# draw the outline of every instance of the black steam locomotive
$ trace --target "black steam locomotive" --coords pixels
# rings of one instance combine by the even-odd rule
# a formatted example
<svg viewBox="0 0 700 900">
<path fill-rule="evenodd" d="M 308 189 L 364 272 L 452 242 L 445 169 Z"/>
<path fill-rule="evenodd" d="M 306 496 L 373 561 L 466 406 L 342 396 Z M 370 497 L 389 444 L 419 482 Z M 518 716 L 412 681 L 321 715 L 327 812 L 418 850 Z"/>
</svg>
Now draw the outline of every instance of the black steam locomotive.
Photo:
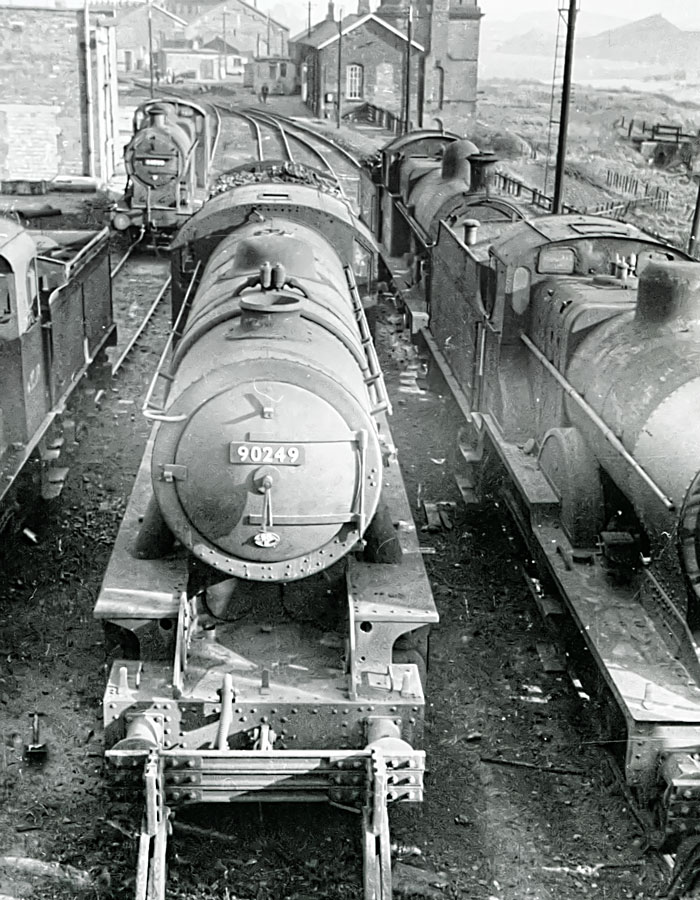
<svg viewBox="0 0 700 900">
<path fill-rule="evenodd" d="M 163 360 L 172 352 L 172 362 L 157 371 L 144 410 L 155 424 L 94 612 L 120 638 L 124 657 L 113 664 L 104 700 L 109 762 L 146 798 L 135 896 L 162 897 L 165 889 L 165 849 L 170 817 L 182 805 L 202 802 L 327 801 L 362 812 L 365 854 L 364 895 L 368 900 L 390 900 L 391 878 L 387 808 L 391 802 L 422 800 L 424 761 L 421 740 L 428 627 L 438 619 L 386 420 L 389 405 L 364 309 L 377 277 L 376 242 L 344 201 L 305 184 L 264 184 L 257 181 L 214 196 L 182 227 L 172 246 L 174 330 Z"/>
<path fill-rule="evenodd" d="M 700 498 L 700 266 L 681 252 L 620 221 L 574 214 L 528 218 L 518 196 L 510 203 L 489 181 L 473 177 L 483 166 L 484 154 L 472 153 L 465 162 L 473 171 L 462 183 L 441 181 L 445 193 L 430 206 L 438 215 L 421 215 L 420 183 L 431 178 L 408 152 L 395 154 L 395 141 L 385 150 L 378 204 L 385 243 L 395 257 L 391 262 L 414 309 L 424 309 L 422 334 L 464 416 L 458 440 L 459 482 L 467 503 L 481 503 L 486 473 L 495 467 L 501 475 L 501 491 L 539 567 L 539 577 L 528 578 L 535 599 L 550 616 L 555 607 L 542 601 L 547 592 L 564 600 L 566 619 L 574 622 L 585 644 L 584 662 L 607 684 L 611 707 L 603 737 L 622 750 L 620 762 L 628 785 L 648 823 L 650 842 L 670 846 L 700 831 Z M 405 250 L 408 221 L 413 245 L 422 236 L 428 262 L 422 279 L 397 254 Z"/>
<path fill-rule="evenodd" d="M 119 231 L 131 230 L 156 236 L 162 233 L 172 234 L 206 199 L 211 166 L 218 142 L 220 119 L 218 111 L 212 105 L 174 98 L 148 100 L 136 109 L 133 119 L 133 136 L 123 152 L 128 179 L 123 204 L 112 214 L 112 226 Z"/>
</svg>

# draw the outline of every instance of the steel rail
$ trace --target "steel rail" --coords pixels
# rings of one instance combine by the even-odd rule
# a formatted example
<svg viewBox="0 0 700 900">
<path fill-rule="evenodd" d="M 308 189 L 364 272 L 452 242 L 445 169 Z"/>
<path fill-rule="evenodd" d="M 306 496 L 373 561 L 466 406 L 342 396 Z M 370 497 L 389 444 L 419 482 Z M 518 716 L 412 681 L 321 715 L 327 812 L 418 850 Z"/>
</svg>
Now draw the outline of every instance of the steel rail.
<svg viewBox="0 0 700 900">
<path fill-rule="evenodd" d="M 362 163 L 349 151 L 335 140 L 310 126 L 306 126 L 293 118 L 273 113 L 266 113 L 266 115 L 273 116 L 286 124 L 290 127 L 311 135 L 322 143 L 329 145 L 341 155 L 356 168 L 359 170 L 363 169 Z"/>
<path fill-rule="evenodd" d="M 323 168 L 330 176 L 334 181 L 343 198 L 348 201 L 348 198 L 339 175 L 325 154 L 312 144 L 310 140 L 303 136 L 290 133 L 296 126 L 287 124 L 287 120 L 281 117 L 276 117 L 267 113 L 255 111 L 253 114 L 260 117 L 261 120 L 269 124 L 274 123 L 275 127 L 279 128 L 285 135 L 289 131 L 289 138 L 295 141 L 320 162 Z M 309 132 L 315 138 L 319 137 L 311 128 Z"/>
<path fill-rule="evenodd" d="M 257 149 L 258 161 L 263 161 L 265 157 L 264 153 L 264 149 L 262 141 L 262 134 L 259 123 L 251 116 L 222 101 L 217 101 L 212 104 L 218 108 L 230 114 L 236 115 L 247 123 L 251 127 L 254 132 Z"/>
<path fill-rule="evenodd" d="M 112 368 L 112 377 L 116 375 L 153 316 L 162 299 L 170 287 L 172 282 L 172 276 L 169 275 L 161 287 L 156 297 L 147 311 L 138 328 L 127 344 L 125 348 L 118 359 L 114 364 Z"/>
<path fill-rule="evenodd" d="M 110 278 L 113 279 L 121 269 L 129 258 L 141 240 L 142 236 L 140 235 L 138 239 L 131 244 L 117 264 L 110 270 Z"/>
</svg>

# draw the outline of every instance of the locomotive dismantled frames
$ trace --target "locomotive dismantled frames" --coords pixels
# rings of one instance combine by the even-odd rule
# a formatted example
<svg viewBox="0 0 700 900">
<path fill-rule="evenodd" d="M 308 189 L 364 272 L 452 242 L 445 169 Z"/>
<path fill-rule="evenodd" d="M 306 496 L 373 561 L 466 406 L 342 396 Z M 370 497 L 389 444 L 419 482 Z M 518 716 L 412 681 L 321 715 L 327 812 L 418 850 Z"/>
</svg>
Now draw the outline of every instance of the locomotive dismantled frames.
<svg viewBox="0 0 700 900">
<path fill-rule="evenodd" d="M 109 231 L 58 231 L 32 232 L 7 219 L 1 219 L 0 229 L 0 501 L 4 498 L 27 463 L 36 454 L 40 461 L 42 495 L 47 499 L 59 495 L 68 470 L 57 465 L 64 439 L 60 420 L 70 396 L 82 377 L 96 360 L 104 359 L 103 349 L 116 341 L 116 327 L 113 321 L 109 267 Z"/>
<path fill-rule="evenodd" d="M 133 119 L 133 136 L 123 152 L 128 179 L 124 197 L 125 208 L 118 208 L 112 215 L 112 226 L 121 231 L 132 229 L 148 234 L 173 233 L 206 199 L 210 169 L 217 147 L 221 117 L 214 106 L 183 99 L 150 99 L 136 109 Z"/>
<path fill-rule="evenodd" d="M 552 603 L 543 604 L 544 591 L 555 586 L 614 702 L 606 736 L 625 752 L 621 764 L 629 787 L 648 823 L 652 843 L 669 846 L 700 831 L 700 645 L 700 266 L 685 255 L 625 223 L 591 216 L 561 215 L 493 224 L 487 197 L 480 201 L 486 226 L 442 217 L 436 227 L 415 223 L 431 236 L 429 275 L 420 282 L 409 273 L 410 292 L 427 300 L 429 327 L 421 331 L 465 417 L 456 452 L 461 465 L 460 486 L 468 502 L 480 502 L 486 465 L 499 464 L 503 494 L 545 581 L 528 579 L 536 600 L 552 614 Z M 407 152 L 396 162 L 398 193 L 383 189 L 384 220 L 405 222 L 402 166 L 413 164 Z M 472 198 L 457 186 L 454 197 L 441 208 L 472 207 Z"/>
<path fill-rule="evenodd" d="M 345 201 L 309 185 L 255 183 L 235 187 L 209 200 L 181 230 L 172 245 L 174 326 L 171 369 L 156 372 L 144 412 L 156 422 L 112 555 L 95 611 L 134 657 L 140 643 L 143 658 L 114 663 L 103 703 L 110 762 L 135 791 L 145 791 L 146 809 L 140 843 L 136 897 L 162 898 L 165 888 L 165 851 L 169 817 L 182 805 L 201 802 L 326 801 L 363 812 L 365 898 L 387 900 L 392 893 L 387 807 L 390 802 L 423 799 L 424 752 L 414 748 L 421 740 L 428 627 L 438 619 L 386 420 L 388 401 L 362 304 L 372 291 L 377 269 L 376 244 Z M 162 659 L 152 654 L 152 632 L 171 638 Z"/>
</svg>

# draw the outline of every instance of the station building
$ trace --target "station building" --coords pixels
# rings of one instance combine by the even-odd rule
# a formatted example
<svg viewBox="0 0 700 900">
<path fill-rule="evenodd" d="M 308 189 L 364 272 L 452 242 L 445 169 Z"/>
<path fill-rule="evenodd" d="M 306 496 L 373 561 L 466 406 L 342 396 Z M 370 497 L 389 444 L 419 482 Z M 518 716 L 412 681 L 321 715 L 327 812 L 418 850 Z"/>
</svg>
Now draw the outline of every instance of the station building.
<svg viewBox="0 0 700 900">
<path fill-rule="evenodd" d="M 86 11 L 83 0 L 61 0 L 61 9 L 46 0 L 33 0 L 31 7 L 5 4 L 0 1 L 0 56 L 4 64 L 0 67 L 0 180 L 49 179 L 57 175 L 87 175 L 107 182 L 113 175 L 122 150 L 118 140 L 117 52 L 115 22 L 112 15 Z"/>
<path fill-rule="evenodd" d="M 297 65 L 302 98 L 317 116 L 327 116 L 335 112 L 338 86 L 338 47 L 341 55 L 340 97 L 343 114 L 368 103 L 401 117 L 405 109 L 407 58 L 411 54 L 409 84 L 410 99 L 409 118 L 412 125 L 420 127 L 439 117 L 445 126 L 456 125 L 474 116 L 476 111 L 478 58 L 481 12 L 476 0 L 414 0 L 409 42 L 409 0 L 383 1 L 375 13 L 370 13 L 368 0 L 359 0 L 357 13 L 343 18 L 341 27 L 335 17 L 334 3 L 330 1 L 326 19 L 294 37 L 290 43 L 293 58 Z"/>
</svg>

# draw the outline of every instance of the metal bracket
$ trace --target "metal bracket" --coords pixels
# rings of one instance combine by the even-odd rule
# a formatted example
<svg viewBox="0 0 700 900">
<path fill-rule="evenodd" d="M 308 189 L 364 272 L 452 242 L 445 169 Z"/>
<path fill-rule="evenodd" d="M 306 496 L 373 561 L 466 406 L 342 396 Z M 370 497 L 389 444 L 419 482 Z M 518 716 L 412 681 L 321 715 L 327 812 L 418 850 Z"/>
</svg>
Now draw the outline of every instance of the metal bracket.
<svg viewBox="0 0 700 900">
<path fill-rule="evenodd" d="M 387 771 L 385 757 L 379 749 L 373 747 L 369 763 L 371 783 L 368 800 L 363 808 L 363 874 L 364 900 L 391 900 L 392 888 L 389 821 L 387 806 Z"/>
<path fill-rule="evenodd" d="M 197 628 L 196 598 L 190 599 L 184 591 L 181 596 L 177 622 L 176 641 L 173 665 L 173 693 L 176 698 L 182 695 L 185 674 L 187 666 L 188 653 L 192 638 Z"/>
<path fill-rule="evenodd" d="M 157 750 L 153 750 L 149 755 L 144 768 L 145 807 L 139 839 L 139 845 L 135 891 L 135 900 L 164 900 L 166 885 L 166 856 L 169 821 L 169 810 L 165 803 L 165 795 L 163 782 L 162 761 Z"/>
</svg>

